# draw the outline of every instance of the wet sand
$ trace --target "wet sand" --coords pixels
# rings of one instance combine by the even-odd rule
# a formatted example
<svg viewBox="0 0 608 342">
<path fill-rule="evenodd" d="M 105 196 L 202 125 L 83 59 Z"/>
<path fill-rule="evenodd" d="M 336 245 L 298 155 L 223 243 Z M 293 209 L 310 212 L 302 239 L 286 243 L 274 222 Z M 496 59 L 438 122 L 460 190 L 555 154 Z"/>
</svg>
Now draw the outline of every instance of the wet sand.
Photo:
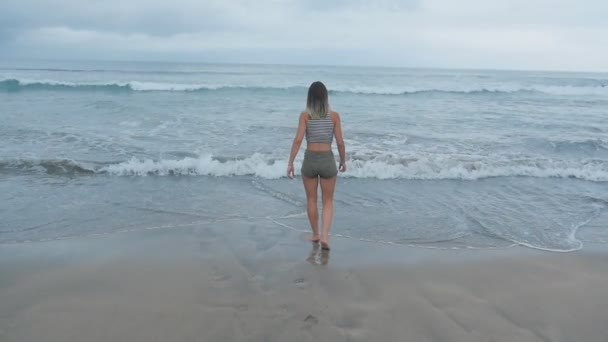
<svg viewBox="0 0 608 342">
<path fill-rule="evenodd" d="M 383 245 L 333 238 L 331 253 L 323 253 L 294 232 L 259 225 L 229 222 L 216 227 L 203 226 L 169 231 L 147 231 L 56 241 L 0 246 L 0 342 L 31 341 L 65 342 L 130 341 L 428 341 L 563 341 L 608 342 L 608 254 L 602 246 L 572 253 L 549 253 L 520 248 L 494 251 L 438 250 Z"/>
</svg>

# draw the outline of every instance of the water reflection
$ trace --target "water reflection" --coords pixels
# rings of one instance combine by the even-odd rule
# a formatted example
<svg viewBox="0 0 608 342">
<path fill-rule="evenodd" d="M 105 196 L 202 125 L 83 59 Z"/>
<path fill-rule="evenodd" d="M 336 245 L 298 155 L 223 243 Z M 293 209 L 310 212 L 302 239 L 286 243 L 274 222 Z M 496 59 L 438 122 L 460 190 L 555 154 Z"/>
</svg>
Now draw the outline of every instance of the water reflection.
<svg viewBox="0 0 608 342">
<path fill-rule="evenodd" d="M 307 259 L 306 260 L 312 264 L 319 265 L 327 265 L 329 261 L 330 255 L 330 251 L 328 250 L 321 249 L 319 243 L 312 243 L 312 249 Z"/>
</svg>

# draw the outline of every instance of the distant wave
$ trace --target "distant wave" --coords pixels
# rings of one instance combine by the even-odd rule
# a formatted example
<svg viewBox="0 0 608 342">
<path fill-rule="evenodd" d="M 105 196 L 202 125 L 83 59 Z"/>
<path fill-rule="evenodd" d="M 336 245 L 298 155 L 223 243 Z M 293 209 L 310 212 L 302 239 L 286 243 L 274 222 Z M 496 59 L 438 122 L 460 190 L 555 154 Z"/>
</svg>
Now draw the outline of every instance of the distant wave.
<svg viewBox="0 0 608 342">
<path fill-rule="evenodd" d="M 167 75 L 243 75 L 262 74 L 259 73 L 231 71 L 197 70 L 189 70 L 185 71 L 179 70 L 144 70 L 122 69 L 80 69 L 58 68 L 0 68 L 0 70 L 19 71 L 39 71 L 46 72 L 69 73 L 122 73 L 137 74 L 160 75 L 158 74 Z"/>
<path fill-rule="evenodd" d="M 11 92 L 29 90 L 83 90 L 81 91 L 91 90 L 124 91 L 133 90 L 129 84 L 109 83 L 110 84 L 79 83 L 66 82 L 50 80 L 28 80 L 6 79 L 1 81 L 0 82 L 0 90 Z"/>
<path fill-rule="evenodd" d="M 176 91 L 215 90 L 201 85 L 178 84 L 145 82 L 135 82 L 95 83 L 79 83 L 49 80 L 28 80 L 6 79 L 0 82 L 0 89 L 7 91 L 38 90 L 62 90 L 85 91 Z"/>
<path fill-rule="evenodd" d="M 13 92 L 30 90 L 85 91 L 132 92 L 190 92 L 223 91 L 272 92 L 296 92 L 305 93 L 307 87 L 298 85 L 281 87 L 273 86 L 225 85 L 190 84 L 179 83 L 145 82 L 138 81 L 97 83 L 93 82 L 71 82 L 51 80 L 5 79 L 0 81 L 0 91 Z M 506 85 L 498 87 L 475 87 L 456 89 L 420 89 L 412 88 L 406 89 L 363 87 L 336 87 L 329 93 L 336 94 L 383 95 L 388 96 L 448 94 L 461 95 L 477 95 L 543 93 L 557 95 L 608 95 L 608 87 L 598 86 L 555 86 L 539 85 L 524 87 Z"/>
<path fill-rule="evenodd" d="M 8 91 L 39 90 L 63 90 L 80 91 L 139 92 L 175 92 L 218 91 L 228 91 L 232 90 L 241 91 L 281 91 L 298 90 L 305 91 L 307 88 L 298 86 L 290 87 L 268 87 L 246 86 L 234 86 L 191 84 L 129 81 L 129 82 L 96 83 L 80 83 L 49 80 L 28 80 L 7 79 L 0 81 L 0 90 Z"/>
<path fill-rule="evenodd" d="M 356 156 L 348 161 L 349 170 L 342 176 L 357 178 L 432 180 L 445 179 L 473 180 L 498 177 L 573 178 L 596 182 L 608 182 L 608 162 L 601 160 L 571 161 L 544 159 L 467 159 L 448 155 L 438 156 L 426 155 L 409 158 L 395 158 L 390 156 L 365 158 Z M 238 158 L 217 157 L 209 155 L 194 158 L 150 160 L 133 158 L 126 161 L 114 163 L 102 163 L 80 162 L 69 160 L 24 160 L 0 161 L 0 173 L 26 173 L 41 172 L 53 175 L 77 176 L 82 175 L 143 176 L 211 176 L 220 177 L 243 176 L 254 176 L 267 179 L 276 179 L 285 177 L 286 161 L 272 158 L 266 155 L 256 153 L 250 156 Z"/>
</svg>

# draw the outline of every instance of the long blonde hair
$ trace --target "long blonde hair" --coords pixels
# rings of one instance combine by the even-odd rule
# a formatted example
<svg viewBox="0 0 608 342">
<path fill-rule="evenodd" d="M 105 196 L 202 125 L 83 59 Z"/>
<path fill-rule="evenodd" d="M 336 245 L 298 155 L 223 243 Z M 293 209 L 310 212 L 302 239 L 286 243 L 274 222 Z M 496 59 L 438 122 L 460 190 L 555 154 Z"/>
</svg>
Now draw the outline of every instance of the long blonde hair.
<svg viewBox="0 0 608 342">
<path fill-rule="evenodd" d="M 324 118 L 329 114 L 330 108 L 328 98 L 328 93 L 327 89 L 323 83 L 319 81 L 316 81 L 311 84 L 308 91 L 307 105 L 306 110 L 313 119 Z"/>
</svg>

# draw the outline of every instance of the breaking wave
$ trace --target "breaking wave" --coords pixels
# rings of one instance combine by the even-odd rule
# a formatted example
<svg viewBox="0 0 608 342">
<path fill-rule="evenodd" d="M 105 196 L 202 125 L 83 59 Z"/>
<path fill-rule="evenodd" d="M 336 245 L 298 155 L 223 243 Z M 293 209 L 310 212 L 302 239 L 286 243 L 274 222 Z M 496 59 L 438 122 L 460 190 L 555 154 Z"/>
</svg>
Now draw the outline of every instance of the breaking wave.
<svg viewBox="0 0 608 342">
<path fill-rule="evenodd" d="M 455 155 L 438 155 L 429 154 L 403 158 L 389 156 L 377 156 L 373 157 L 355 156 L 348 161 L 348 171 L 342 176 L 354 178 L 434 180 L 445 179 L 474 180 L 486 178 L 503 177 L 572 178 L 596 182 L 608 182 L 608 162 L 601 160 L 568 161 L 562 160 L 526 158 L 516 159 L 492 159 L 485 157 L 474 158 Z M 271 158 L 267 155 L 257 153 L 247 157 L 219 157 L 208 155 L 178 159 L 163 159 L 157 160 L 132 158 L 124 162 L 106 163 L 80 162 L 69 160 L 17 160 L 0 162 L 0 173 L 41 172 L 53 175 L 66 175 L 70 176 L 89 175 L 131 176 L 212 176 L 216 177 L 253 176 L 268 179 L 277 179 L 285 177 L 287 160 Z"/>
<path fill-rule="evenodd" d="M 190 92 L 223 91 L 268 92 L 294 92 L 305 93 L 307 87 L 298 85 L 281 87 L 269 86 L 194 84 L 132 81 L 126 82 L 114 82 L 98 83 L 94 82 L 84 83 L 49 80 L 5 79 L 0 81 L 0 91 L 13 92 L 32 90 L 75 91 L 137 92 Z M 475 86 L 459 88 L 416 88 L 412 87 L 404 88 L 376 88 L 372 86 L 360 87 L 335 87 L 329 92 L 335 94 L 392 95 L 431 95 L 435 94 L 476 95 L 542 93 L 557 95 L 608 95 L 608 86 L 601 85 L 591 86 L 553 86 L 543 85 L 521 86 L 505 84 L 500 86 L 491 87 Z"/>
</svg>

